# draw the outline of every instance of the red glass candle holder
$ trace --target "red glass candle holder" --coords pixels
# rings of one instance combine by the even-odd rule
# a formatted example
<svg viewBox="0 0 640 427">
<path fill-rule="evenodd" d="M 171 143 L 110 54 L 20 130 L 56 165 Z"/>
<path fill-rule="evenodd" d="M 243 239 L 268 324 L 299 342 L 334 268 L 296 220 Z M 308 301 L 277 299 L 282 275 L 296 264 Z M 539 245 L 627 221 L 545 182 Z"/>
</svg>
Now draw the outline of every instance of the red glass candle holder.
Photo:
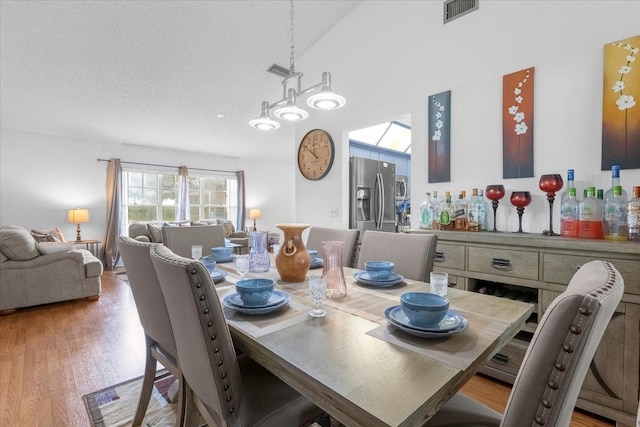
<svg viewBox="0 0 640 427">
<path fill-rule="evenodd" d="M 550 236 L 558 236 L 558 234 L 553 232 L 553 204 L 555 197 L 556 192 L 562 189 L 563 185 L 563 180 L 561 174 L 545 174 L 540 177 L 539 188 L 547 193 L 547 199 L 549 203 L 549 218 L 550 226 L 548 230 L 544 230 L 542 234 Z"/>
<path fill-rule="evenodd" d="M 494 221 L 493 228 L 492 232 L 497 232 L 496 223 L 496 214 L 499 202 L 499 200 L 503 198 L 505 194 L 505 190 L 503 185 L 488 185 L 485 190 L 485 194 L 488 199 L 492 200 L 492 204 L 494 216 L 493 217 Z"/>
<path fill-rule="evenodd" d="M 524 212 L 525 207 L 531 203 L 531 195 L 529 191 L 514 191 L 511 195 L 510 200 L 512 205 L 516 207 L 519 218 L 519 226 L 518 233 L 523 233 L 522 226 L 522 216 Z"/>
</svg>

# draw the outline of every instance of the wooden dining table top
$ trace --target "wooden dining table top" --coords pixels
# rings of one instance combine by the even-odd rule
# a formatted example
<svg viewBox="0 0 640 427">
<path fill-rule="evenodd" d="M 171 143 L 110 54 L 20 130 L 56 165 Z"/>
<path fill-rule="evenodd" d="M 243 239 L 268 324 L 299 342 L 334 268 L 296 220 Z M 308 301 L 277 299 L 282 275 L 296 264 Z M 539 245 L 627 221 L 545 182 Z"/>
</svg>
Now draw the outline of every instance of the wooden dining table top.
<svg viewBox="0 0 640 427">
<path fill-rule="evenodd" d="M 425 423 L 487 361 L 520 330 L 533 310 L 532 304 L 451 288 L 447 289 L 450 308 L 468 320 L 470 326 L 463 332 L 443 338 L 431 339 L 410 335 L 388 324 L 384 314 L 386 308 L 400 304 L 400 295 L 410 291 L 429 292 L 427 283 L 407 279 L 394 287 L 380 288 L 361 285 L 352 276 L 360 270 L 343 268 L 348 291 L 346 297 L 339 299 L 324 299 L 321 307 L 328 312 L 325 317 L 314 318 L 307 315 L 313 304 L 309 295 L 308 282 L 288 283 L 281 281 L 272 258 L 271 268 L 265 273 L 249 273 L 246 277 L 266 277 L 276 280 L 276 288 L 292 295 L 289 303 L 276 312 L 259 315 L 243 314 L 223 306 L 235 345 L 244 352 L 346 426 L 416 426 Z M 216 268 L 227 272 L 225 280 L 215 286 L 220 298 L 235 293 L 235 283 L 238 279 L 234 262 L 217 264 Z M 320 268 L 310 270 L 307 276 L 323 274 Z"/>
</svg>

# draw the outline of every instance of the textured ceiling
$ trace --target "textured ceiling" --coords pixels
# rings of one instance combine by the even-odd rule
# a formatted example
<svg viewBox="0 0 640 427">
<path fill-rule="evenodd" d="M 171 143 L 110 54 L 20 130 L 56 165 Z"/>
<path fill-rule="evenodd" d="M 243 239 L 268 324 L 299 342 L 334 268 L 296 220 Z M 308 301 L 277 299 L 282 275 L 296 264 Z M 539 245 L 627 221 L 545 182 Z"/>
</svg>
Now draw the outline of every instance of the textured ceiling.
<svg viewBox="0 0 640 427">
<path fill-rule="evenodd" d="M 0 125 L 4 128 L 76 138 L 92 141 L 178 148 L 235 157 L 271 157 L 280 155 L 275 149 L 262 154 L 256 146 L 271 147 L 281 136 L 261 134 L 248 126 L 248 121 L 259 114 L 260 100 L 277 100 L 281 94 L 280 78 L 264 71 L 273 63 L 288 67 L 289 1 L 1 1 L 0 5 Z M 295 1 L 295 36 L 296 58 L 302 54 L 357 5 L 358 1 Z M 218 118 L 217 113 L 225 113 L 225 119 Z"/>
</svg>

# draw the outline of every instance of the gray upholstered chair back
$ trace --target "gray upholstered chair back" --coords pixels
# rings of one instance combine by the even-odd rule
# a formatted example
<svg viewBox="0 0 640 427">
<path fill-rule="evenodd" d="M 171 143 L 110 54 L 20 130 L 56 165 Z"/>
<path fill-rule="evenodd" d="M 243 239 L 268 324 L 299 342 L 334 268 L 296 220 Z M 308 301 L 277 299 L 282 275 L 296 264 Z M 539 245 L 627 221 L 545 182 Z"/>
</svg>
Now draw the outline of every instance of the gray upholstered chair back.
<svg viewBox="0 0 640 427">
<path fill-rule="evenodd" d="M 174 358 L 177 358 L 177 349 L 172 328 L 162 292 L 150 256 L 150 247 L 158 244 L 140 242 L 125 236 L 120 236 L 115 240 L 123 260 L 142 327 L 147 335 L 157 343 Z"/>
<path fill-rule="evenodd" d="M 197 226 L 179 227 L 165 226 L 162 228 L 163 238 L 163 243 L 176 254 L 186 258 L 191 258 L 191 246 L 199 244 L 202 245 L 202 255 L 206 256 L 211 254 L 211 248 L 225 246 L 224 226 L 220 225 L 209 225 L 207 226 Z"/>
<path fill-rule="evenodd" d="M 310 228 L 306 245 L 307 249 L 313 249 L 318 251 L 318 257 L 323 257 L 323 247 L 322 242 L 327 241 L 340 241 L 344 242 L 343 252 L 342 253 L 343 261 L 342 265 L 346 267 L 354 267 L 355 255 L 359 234 L 359 230 L 355 229 L 344 229 L 336 228 L 314 227 L 316 226 Z"/>
<path fill-rule="evenodd" d="M 603 334 L 624 293 L 624 280 L 612 264 L 602 261 L 592 261 L 582 266 L 575 274 L 564 292 L 552 301 L 542 317 L 525 356 L 508 401 L 501 425 L 518 427 L 527 425 L 568 426 L 581 388 L 588 369 Z"/>
<path fill-rule="evenodd" d="M 152 248 L 151 256 L 167 305 L 169 315 L 175 334 L 182 371 L 189 388 L 206 407 L 206 412 L 213 416 L 217 425 L 242 425 L 241 404 L 241 377 L 233 343 L 226 323 L 221 305 L 209 273 L 202 263 L 176 255 L 166 247 L 158 245 Z"/>
<path fill-rule="evenodd" d="M 433 268 L 433 263 L 438 237 L 434 234 L 411 234 L 382 232 L 366 230 L 363 234 L 358 257 L 357 268 L 364 269 L 365 262 L 376 260 L 385 260 L 394 262 L 395 266 L 394 271 L 408 279 L 423 281 L 429 281 L 429 275 Z"/>
</svg>

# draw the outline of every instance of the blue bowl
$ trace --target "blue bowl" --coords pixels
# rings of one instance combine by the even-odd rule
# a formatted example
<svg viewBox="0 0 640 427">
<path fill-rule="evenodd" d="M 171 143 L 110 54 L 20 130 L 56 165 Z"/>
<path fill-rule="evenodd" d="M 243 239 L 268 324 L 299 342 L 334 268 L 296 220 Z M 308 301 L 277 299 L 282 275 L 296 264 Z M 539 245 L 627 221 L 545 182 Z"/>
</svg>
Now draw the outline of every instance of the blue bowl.
<svg viewBox="0 0 640 427">
<path fill-rule="evenodd" d="M 271 295 L 274 288 L 275 282 L 274 280 L 261 278 L 256 278 L 252 279 L 239 280 L 236 284 L 236 289 L 243 303 L 248 306 L 257 306 L 266 304 Z"/>
<path fill-rule="evenodd" d="M 211 248 L 212 252 L 212 255 L 217 259 L 222 259 L 222 260 L 230 258 L 232 256 L 233 248 L 224 246 L 225 247 L 217 247 Z"/>
<path fill-rule="evenodd" d="M 199 260 L 205 265 L 210 274 L 215 270 L 216 262 L 212 257 L 208 256 L 209 257 L 204 257 Z"/>
<path fill-rule="evenodd" d="M 449 307 L 449 300 L 436 294 L 419 292 L 409 292 L 401 295 L 401 306 L 411 325 L 419 327 L 428 327 L 437 325 L 445 317 Z"/>
<path fill-rule="evenodd" d="M 317 256 L 318 251 L 316 250 L 308 250 L 309 256 L 310 254 L 310 260 L 312 264 L 315 260 Z"/>
<path fill-rule="evenodd" d="M 371 279 L 375 280 L 388 279 L 393 271 L 394 263 L 389 261 L 369 261 L 364 264 L 365 268 Z"/>
</svg>

